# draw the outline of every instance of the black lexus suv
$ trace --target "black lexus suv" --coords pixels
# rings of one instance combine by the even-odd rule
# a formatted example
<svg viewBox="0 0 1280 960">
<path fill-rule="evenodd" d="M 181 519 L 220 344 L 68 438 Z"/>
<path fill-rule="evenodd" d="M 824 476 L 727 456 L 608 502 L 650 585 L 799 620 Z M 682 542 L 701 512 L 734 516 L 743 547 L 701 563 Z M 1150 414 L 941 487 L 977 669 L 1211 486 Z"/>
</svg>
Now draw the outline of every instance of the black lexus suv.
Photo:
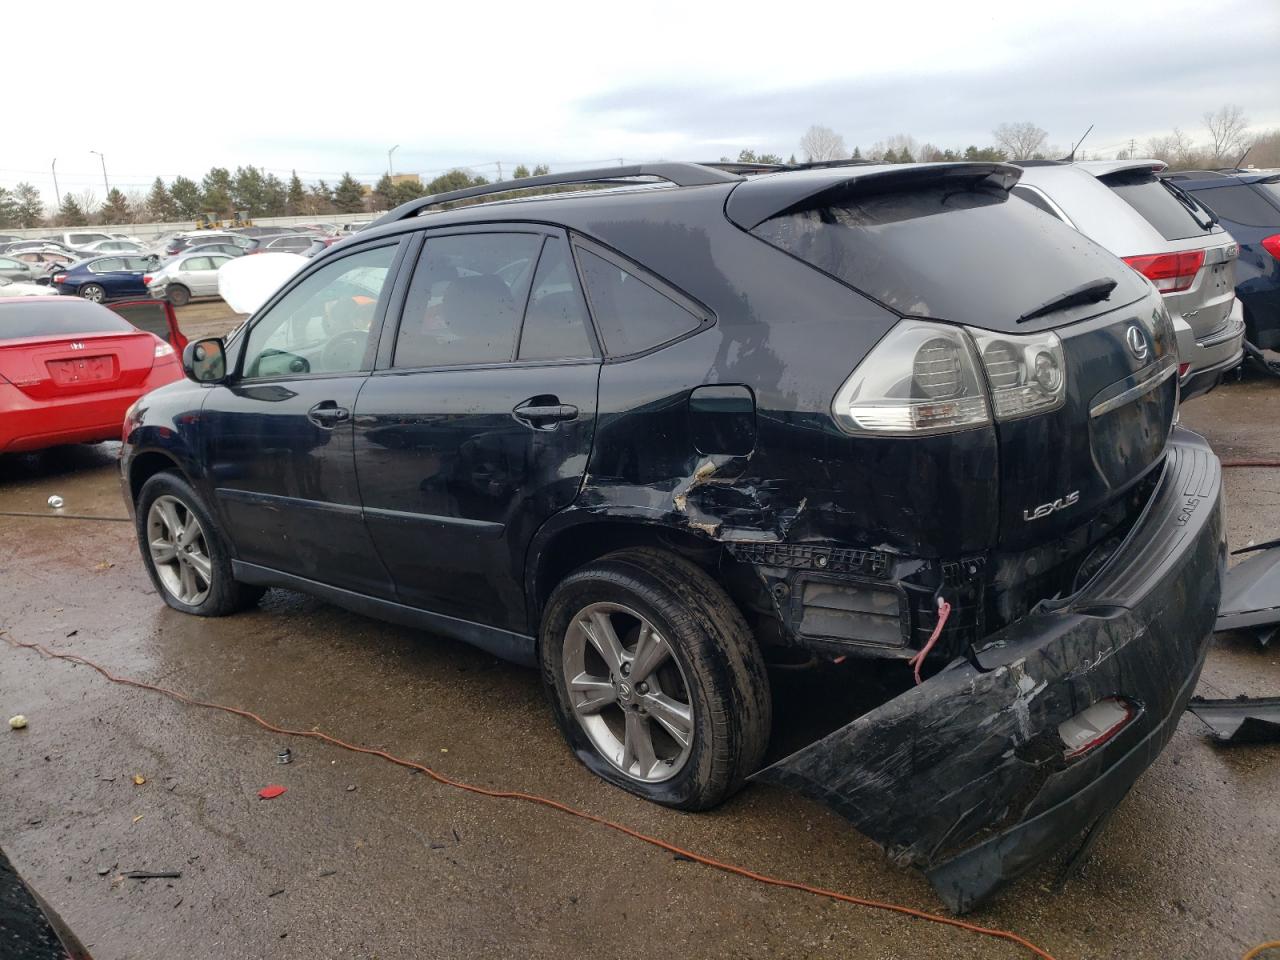
<svg viewBox="0 0 1280 960">
<path fill-rule="evenodd" d="M 228 339 L 192 342 L 182 359 L 189 379 L 145 395 L 126 416 L 121 471 L 143 558 L 162 598 L 176 610 L 211 617 L 252 605 L 269 586 L 297 589 L 370 615 L 446 634 L 541 670 L 558 723 L 575 754 L 598 775 L 655 802 L 695 810 L 718 804 L 750 776 L 803 790 L 835 808 L 902 862 L 921 866 L 952 909 L 967 910 L 1008 879 L 1101 820 L 1163 747 L 1197 681 L 1218 603 L 1225 554 L 1218 461 L 1201 438 L 1178 427 L 1175 337 L 1160 295 L 1144 277 L 1066 225 L 1009 196 L 1020 170 L 997 163 L 838 166 L 739 173 L 706 165 L 669 163 L 531 178 L 414 200 L 313 259 Z M 768 655 L 866 658 L 864 668 L 897 678 L 877 706 L 824 738 L 757 772 L 772 732 Z"/>
</svg>

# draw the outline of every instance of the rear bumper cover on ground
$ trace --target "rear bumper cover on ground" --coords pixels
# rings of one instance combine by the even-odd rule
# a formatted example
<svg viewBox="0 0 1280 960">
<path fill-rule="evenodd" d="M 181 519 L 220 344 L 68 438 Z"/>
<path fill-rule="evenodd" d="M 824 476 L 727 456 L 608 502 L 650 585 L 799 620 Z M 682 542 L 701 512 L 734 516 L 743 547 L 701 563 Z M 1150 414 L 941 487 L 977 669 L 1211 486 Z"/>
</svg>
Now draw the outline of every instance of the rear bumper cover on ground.
<svg viewBox="0 0 1280 960">
<path fill-rule="evenodd" d="M 960 913 L 973 908 L 1006 882 L 1066 844 L 1115 806 L 1168 741 L 1195 687 L 1217 611 L 1225 562 L 1219 461 L 1200 437 L 1176 428 L 1155 493 L 1121 547 L 1091 582 L 1070 598 L 1040 604 L 1032 614 L 992 635 L 978 657 L 986 673 L 959 659 L 932 678 L 757 774 L 757 779 L 797 789 L 838 810 L 900 863 L 921 866 L 948 907 Z M 1134 709 L 1133 719 L 1110 740 L 1076 760 L 1067 762 L 1057 726 L 1101 699 L 1122 696 Z"/>
</svg>

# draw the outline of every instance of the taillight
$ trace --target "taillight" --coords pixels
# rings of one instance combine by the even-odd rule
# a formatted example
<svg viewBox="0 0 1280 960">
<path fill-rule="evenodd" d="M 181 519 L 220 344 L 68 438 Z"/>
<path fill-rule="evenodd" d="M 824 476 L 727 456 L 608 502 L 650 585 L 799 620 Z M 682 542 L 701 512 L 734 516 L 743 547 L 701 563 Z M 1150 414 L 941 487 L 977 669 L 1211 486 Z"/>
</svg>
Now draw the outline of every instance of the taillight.
<svg viewBox="0 0 1280 960">
<path fill-rule="evenodd" d="M 1065 361 L 1060 339 L 1051 332 L 1017 336 L 914 320 L 901 320 L 856 369 L 833 399 L 832 412 L 842 428 L 848 433 L 878 435 L 930 435 L 992 424 L 993 419 L 1003 421 L 1058 409 L 1065 400 Z"/>
<path fill-rule="evenodd" d="M 62 284 L 67 280 L 67 273 L 55 273 L 51 279 L 51 283 L 56 284 Z"/>
<path fill-rule="evenodd" d="M 1280 259 L 1280 234 L 1276 234 L 1264 238 L 1261 242 L 1262 247 L 1274 258 Z"/>
<path fill-rule="evenodd" d="M 1163 293 L 1181 292 L 1190 288 L 1205 259 L 1205 252 L 1201 250 L 1154 255 L 1124 257 L 1124 261 L 1138 272 L 1151 280 L 1159 291 Z"/>
<path fill-rule="evenodd" d="M 144 285 L 148 286 L 152 283 L 153 277 L 150 275 L 143 275 L 143 281 Z"/>
<path fill-rule="evenodd" d="M 1110 697 L 1098 701 L 1089 707 L 1060 724 L 1058 728 L 1060 738 L 1064 746 L 1064 758 L 1069 760 L 1078 758 L 1109 741 L 1125 727 L 1138 713 L 1128 701 L 1118 697 Z"/>
<path fill-rule="evenodd" d="M 1189 370 L 1190 366 L 1190 362 L 1183 361 L 1178 364 L 1178 377 L 1180 380 L 1184 378 Z"/>
<path fill-rule="evenodd" d="M 167 342 L 158 339 L 154 351 L 154 359 L 158 359 L 174 355 L 176 350 Z"/>
</svg>

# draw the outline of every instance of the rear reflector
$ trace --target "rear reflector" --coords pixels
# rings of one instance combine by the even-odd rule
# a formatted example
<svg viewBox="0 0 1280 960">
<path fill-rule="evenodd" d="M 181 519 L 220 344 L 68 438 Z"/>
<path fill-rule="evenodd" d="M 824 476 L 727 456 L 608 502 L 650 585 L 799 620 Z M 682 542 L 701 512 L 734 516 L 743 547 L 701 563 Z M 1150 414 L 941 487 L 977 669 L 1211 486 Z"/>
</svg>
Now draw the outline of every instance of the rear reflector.
<svg viewBox="0 0 1280 960">
<path fill-rule="evenodd" d="M 1264 238 L 1261 242 L 1262 247 L 1274 258 L 1280 259 L 1280 234 L 1276 234 Z"/>
<path fill-rule="evenodd" d="M 1124 261 L 1138 272 L 1152 281 L 1161 293 L 1181 292 L 1190 288 L 1205 259 L 1205 254 L 1203 250 L 1167 254 L 1124 257 Z"/>
<path fill-rule="evenodd" d="M 1080 757 L 1111 739 L 1132 720 L 1136 713 L 1132 705 L 1122 699 L 1113 697 L 1101 700 L 1060 724 L 1058 730 L 1064 746 L 1064 759 L 1072 759 Z"/>
</svg>

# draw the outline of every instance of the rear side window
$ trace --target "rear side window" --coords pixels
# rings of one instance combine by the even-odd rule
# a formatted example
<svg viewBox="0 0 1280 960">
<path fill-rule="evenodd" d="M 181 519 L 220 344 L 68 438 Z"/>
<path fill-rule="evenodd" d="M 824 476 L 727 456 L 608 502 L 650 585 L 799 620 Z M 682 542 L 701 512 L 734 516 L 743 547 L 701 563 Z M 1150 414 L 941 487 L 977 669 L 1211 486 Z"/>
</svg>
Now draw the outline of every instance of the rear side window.
<svg viewBox="0 0 1280 960">
<path fill-rule="evenodd" d="M 415 367 L 504 362 L 512 360 L 519 323 L 543 237 L 532 233 L 483 233 L 428 237 L 413 274 L 397 336 L 393 367 Z"/>
<path fill-rule="evenodd" d="M 96 261 L 89 266 L 90 271 L 96 273 L 104 273 L 108 272 L 121 271 L 125 269 L 123 258 L 108 258 L 102 260 Z"/>
<path fill-rule="evenodd" d="M 181 269 L 187 271 L 203 271 L 211 269 L 209 257 L 198 256 L 186 259 L 181 265 Z"/>
<path fill-rule="evenodd" d="M 518 354 L 520 360 L 591 358 L 594 354 L 593 342 L 588 330 L 586 307 L 578 285 L 568 244 L 563 238 L 551 237 L 545 242 L 534 278 L 522 330 Z"/>
<path fill-rule="evenodd" d="M 112 332 L 124 333 L 135 332 L 135 328 L 121 317 L 105 307 L 76 298 L 50 298 L 54 303 L 37 302 L 0 301 L 0 341 L 29 337 L 53 337 L 80 334 Z"/>
<path fill-rule="evenodd" d="M 1167 240 L 1187 239 L 1204 235 L 1212 230 L 1212 224 L 1206 212 L 1187 195 L 1148 171 L 1125 171 L 1101 177 L 1101 181 L 1132 207 Z"/>
<path fill-rule="evenodd" d="M 751 233 L 904 315 L 989 327 L 993 321 L 1011 321 L 1069 291 L 1101 279 L 1115 279 L 1122 287 L 1113 294 L 1113 303 L 1128 302 L 1143 294 L 1142 281 L 1111 255 L 1058 219 L 1052 218 L 993 184 L 951 180 L 904 186 L 858 184 L 830 196 L 828 205 L 782 213 L 756 226 Z"/>
<path fill-rule="evenodd" d="M 1198 190 L 1195 194 L 1196 199 L 1211 208 L 1220 218 L 1245 225 L 1265 227 L 1280 225 L 1280 212 L 1250 186 L 1241 184 Z M 1280 202 L 1280 194 L 1275 197 Z"/>
<path fill-rule="evenodd" d="M 1039 192 L 1028 187 L 1019 185 L 1012 188 L 1011 193 L 1024 200 L 1046 213 L 1058 219 L 1057 214 L 1045 199 Z"/>
<path fill-rule="evenodd" d="M 594 319 L 607 351 L 614 356 L 643 352 L 678 338 L 697 329 L 701 324 L 700 318 L 628 270 L 588 250 L 579 248 L 578 256 Z"/>
</svg>

